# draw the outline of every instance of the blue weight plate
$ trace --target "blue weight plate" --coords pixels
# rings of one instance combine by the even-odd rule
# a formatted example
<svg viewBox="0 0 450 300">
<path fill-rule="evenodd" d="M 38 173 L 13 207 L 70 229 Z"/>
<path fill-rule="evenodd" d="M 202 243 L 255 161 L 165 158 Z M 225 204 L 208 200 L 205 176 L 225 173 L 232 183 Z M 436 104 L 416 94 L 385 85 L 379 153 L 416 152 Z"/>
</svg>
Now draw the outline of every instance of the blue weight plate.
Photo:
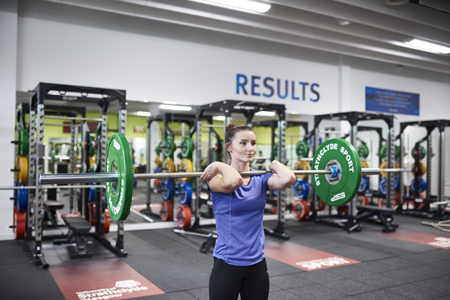
<svg viewBox="0 0 450 300">
<path fill-rule="evenodd" d="M 387 185 L 386 187 L 387 182 L 387 178 L 385 177 L 383 177 L 379 184 L 379 188 L 381 193 L 385 195 L 387 192 Z M 398 176 L 394 176 L 394 190 L 398 190 L 399 188 L 400 181 Z"/>
<path fill-rule="evenodd" d="M 191 202 L 192 198 L 192 188 L 191 184 L 186 182 L 185 184 L 184 182 L 180 184 L 178 189 L 178 193 L 177 193 L 180 204 L 183 205 L 189 206 Z"/>
<path fill-rule="evenodd" d="M 300 199 L 306 199 L 309 194 L 310 188 L 309 183 L 305 180 L 297 180 L 294 185 L 293 187 L 295 196 Z"/>
<path fill-rule="evenodd" d="M 369 189 L 370 181 L 369 183 L 369 178 L 368 178 L 364 176 L 361 179 L 361 183 L 359 188 L 358 191 L 359 192 L 364 192 Z"/>
<path fill-rule="evenodd" d="M 156 167 L 154 171 L 154 173 L 161 173 L 162 171 L 160 167 Z"/>
<path fill-rule="evenodd" d="M 26 212 L 27 210 L 28 194 L 28 190 L 26 189 L 20 189 L 22 190 L 18 190 L 18 194 L 17 209 L 19 212 Z"/>
<path fill-rule="evenodd" d="M 94 202 L 95 200 L 96 195 L 96 191 L 95 187 L 91 187 L 90 189 L 89 187 L 89 197 L 88 202 Z M 90 183 L 89 185 L 95 186 L 95 183 Z"/>
<path fill-rule="evenodd" d="M 425 180 L 421 177 L 420 176 L 418 180 L 419 182 L 419 192 L 423 192 L 427 188 L 427 184 Z M 411 182 L 411 190 L 414 192 L 415 191 L 414 178 Z"/>
<path fill-rule="evenodd" d="M 175 187 L 173 181 L 167 179 L 162 182 L 161 190 L 161 194 L 164 201 L 168 201 L 172 199 L 173 199 L 175 192 Z"/>
</svg>

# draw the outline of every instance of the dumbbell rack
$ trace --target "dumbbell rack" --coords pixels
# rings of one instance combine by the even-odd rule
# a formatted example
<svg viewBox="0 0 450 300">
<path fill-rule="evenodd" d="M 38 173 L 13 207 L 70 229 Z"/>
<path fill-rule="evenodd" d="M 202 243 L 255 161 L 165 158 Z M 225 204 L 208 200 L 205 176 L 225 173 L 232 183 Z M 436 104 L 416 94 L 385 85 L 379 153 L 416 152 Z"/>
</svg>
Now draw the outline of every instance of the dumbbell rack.
<svg viewBox="0 0 450 300">
<path fill-rule="evenodd" d="M 388 180 L 386 198 L 386 209 L 379 208 L 375 209 L 367 206 L 356 206 L 355 199 L 348 203 L 348 210 L 347 214 L 340 214 L 336 215 L 332 214 L 332 208 L 329 206 L 327 215 L 318 215 L 319 200 L 315 191 L 313 191 L 312 213 L 310 218 L 317 223 L 335 226 L 351 232 L 360 231 L 362 227 L 359 221 L 375 218 L 379 220 L 385 231 L 394 231 L 397 226 L 393 221 L 392 212 L 392 200 L 394 196 L 393 181 L 393 174 L 388 173 Z M 356 133 L 358 128 L 357 124 L 361 121 L 366 121 L 381 120 L 385 121 L 388 127 L 387 142 L 388 155 L 387 156 L 388 168 L 394 168 L 393 133 L 393 128 L 394 116 L 390 115 L 352 111 L 333 114 L 316 115 L 314 118 L 314 145 L 319 145 L 319 125 L 323 120 L 342 121 L 348 121 L 350 125 L 350 131 L 348 136 L 352 145 L 356 145 Z M 317 147 L 314 147 L 313 154 L 316 152 Z M 346 135 L 341 138 L 346 138 Z"/>
<path fill-rule="evenodd" d="M 415 171 L 414 178 L 414 195 L 407 197 L 402 189 L 400 189 L 400 196 L 401 202 L 396 212 L 406 215 L 424 217 L 441 220 L 449 219 L 450 215 L 444 209 L 449 203 L 445 196 L 445 128 L 450 126 L 450 120 L 439 119 L 439 120 L 404 122 L 400 123 L 401 158 L 405 156 L 404 149 L 404 131 L 409 126 L 417 126 L 425 128 L 427 132 L 426 136 L 414 144 L 417 152 L 421 143 L 426 141 L 427 145 L 426 150 L 426 164 L 427 168 L 426 175 L 426 180 L 427 184 L 426 191 L 426 199 L 420 198 L 419 183 L 419 174 Z M 438 128 L 438 147 L 437 151 L 438 163 L 438 173 L 437 196 L 431 195 L 431 181 L 432 169 L 431 171 L 433 153 L 432 144 L 432 132 Z M 414 169 L 418 169 L 420 161 L 419 155 L 415 156 Z M 431 210 L 429 206 L 433 204 L 436 205 L 437 210 Z M 409 208 L 408 203 L 414 204 L 414 208 Z M 404 185 L 401 177 L 400 186 Z M 406 203 L 406 208 L 402 206 Z"/>
</svg>

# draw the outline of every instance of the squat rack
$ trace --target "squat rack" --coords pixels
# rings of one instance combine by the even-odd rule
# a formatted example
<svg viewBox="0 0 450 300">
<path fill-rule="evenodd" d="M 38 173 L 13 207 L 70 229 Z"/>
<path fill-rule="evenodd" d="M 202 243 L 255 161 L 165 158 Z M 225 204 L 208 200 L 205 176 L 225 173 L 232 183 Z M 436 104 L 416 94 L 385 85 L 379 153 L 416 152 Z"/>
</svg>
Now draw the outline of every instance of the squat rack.
<svg viewBox="0 0 450 300">
<path fill-rule="evenodd" d="M 404 202 L 412 202 L 419 203 L 424 202 L 427 204 L 434 203 L 432 202 L 443 204 L 438 206 L 438 210 L 431 214 L 426 213 L 425 216 L 437 219 L 445 219 L 449 217 L 444 212 L 444 207 L 448 204 L 446 200 L 445 193 L 445 128 L 450 126 L 450 120 L 440 119 L 436 120 L 404 122 L 400 123 L 400 142 L 401 158 L 406 155 L 404 148 L 404 130 L 409 126 L 416 126 L 425 128 L 427 132 L 426 136 L 414 144 L 416 149 L 419 152 L 419 145 L 426 140 L 427 144 L 426 154 L 427 164 L 426 180 L 427 184 L 426 190 L 427 198 L 425 199 L 420 198 L 419 193 L 419 185 L 417 172 L 415 173 L 414 180 L 415 185 L 414 190 L 414 194 L 410 197 L 406 197 L 403 189 L 400 189 L 400 194 L 401 204 Z M 437 197 L 431 197 L 431 171 L 433 151 L 431 133 L 437 128 L 438 130 L 438 174 Z M 404 209 L 400 204 L 396 211 L 403 214 L 421 215 L 425 214 L 412 210 Z M 414 168 L 419 167 L 420 159 L 418 154 L 414 161 Z M 403 179 L 400 177 L 400 186 L 403 186 Z M 401 161 L 401 169 L 403 166 L 403 161 Z"/>
<path fill-rule="evenodd" d="M 188 135 L 192 138 L 196 130 L 196 120 L 194 115 L 191 116 L 182 114 L 165 113 L 154 116 L 147 117 L 147 153 L 146 161 L 147 159 L 146 170 L 147 173 L 152 173 L 151 167 L 152 157 L 151 145 L 152 143 L 151 124 L 154 122 L 163 122 L 162 141 L 166 139 L 167 135 L 174 136 L 172 131 L 167 124 L 170 122 L 177 122 L 182 123 L 182 136 L 185 133 L 184 124 L 188 124 L 189 128 Z M 147 179 L 146 182 L 147 197 L 146 198 L 146 209 L 139 211 L 146 215 L 158 215 L 160 214 L 153 213 L 150 206 L 151 202 L 151 188 L 150 179 Z M 212 124 L 212 116 L 205 116 L 201 119 L 207 120 L 209 124 Z M 162 153 L 164 160 L 164 153 Z"/>
<path fill-rule="evenodd" d="M 355 231 L 361 231 L 361 226 L 359 223 L 359 219 L 366 218 L 372 215 L 378 215 L 385 227 L 385 231 L 395 231 L 396 224 L 392 222 L 392 200 L 394 196 L 393 182 L 394 178 L 393 174 L 387 172 L 388 180 L 386 195 L 386 209 L 378 208 L 373 208 L 366 206 L 359 206 L 358 209 L 369 211 L 358 219 L 356 203 L 352 200 L 349 204 L 348 215 L 335 218 L 331 214 L 331 208 L 329 208 L 329 215 L 325 217 L 318 216 L 316 211 L 313 209 L 313 213 L 310 218 L 319 223 L 338 226 L 350 232 Z M 346 112 L 331 114 L 316 115 L 314 118 L 314 125 L 315 137 L 313 155 L 319 144 L 319 125 L 323 120 L 342 121 L 348 121 L 350 125 L 350 132 L 349 136 L 351 145 L 355 145 L 356 141 L 357 124 L 361 121 L 374 120 L 381 120 L 385 121 L 388 127 L 387 144 L 387 168 L 395 168 L 394 163 L 395 162 L 394 155 L 393 135 L 394 117 L 393 115 L 380 114 L 364 112 L 350 111 L 352 112 Z M 318 200 L 317 193 L 314 192 L 313 203 L 313 208 L 318 206 Z"/>
<path fill-rule="evenodd" d="M 224 100 L 204 105 L 197 106 L 196 115 L 197 125 L 196 150 L 196 169 L 200 170 L 201 148 L 200 150 L 201 140 L 201 126 L 202 128 L 201 118 L 205 112 L 222 113 L 225 117 L 223 129 L 224 137 L 226 127 L 230 122 L 231 114 L 234 113 L 242 114 L 246 117 L 246 125 L 252 127 L 252 120 L 255 114 L 260 111 L 275 111 L 278 117 L 279 155 L 279 161 L 286 161 L 285 141 L 286 119 L 284 104 L 275 104 L 234 100 Z M 286 192 L 283 190 L 279 192 L 277 205 L 278 221 L 276 228 L 272 229 L 265 228 L 265 233 L 283 239 L 290 239 L 284 232 L 285 215 L 284 217 L 286 207 L 285 202 Z M 197 230 L 200 226 L 199 221 L 199 198 L 200 192 L 199 190 L 200 178 L 196 178 L 196 193 L 197 197 L 195 203 L 195 221 L 192 227 Z M 225 147 L 223 147 L 224 158 L 225 156 Z"/>
<path fill-rule="evenodd" d="M 71 103 L 91 103 L 96 104 L 100 107 L 102 112 L 101 125 L 101 140 L 99 143 L 101 147 L 101 158 L 106 158 L 107 110 L 110 102 L 118 100 L 120 108 L 119 113 L 119 132 L 125 134 L 126 124 L 126 91 L 124 90 L 68 85 L 64 84 L 46 83 L 41 82 L 30 92 L 29 119 L 29 157 L 37 160 L 29 159 L 29 175 L 28 185 L 37 187 L 30 190 L 29 197 L 35 196 L 34 222 L 35 226 L 35 239 L 33 255 L 35 264 L 48 267 L 42 252 L 43 197 L 42 188 L 38 183 L 39 177 L 43 172 L 43 163 L 44 147 L 43 142 L 44 120 L 44 100 L 52 100 L 67 101 Z M 116 245 L 112 246 L 110 242 L 104 237 L 104 222 L 105 220 L 104 209 L 96 209 L 96 225 L 94 237 L 99 241 L 107 248 L 119 256 L 128 256 L 124 249 L 124 226 L 123 221 L 118 222 L 117 238 Z M 97 208 L 102 208 L 105 197 L 105 190 L 101 188 L 100 197 L 96 201 Z M 105 159 L 101 159 L 100 173 L 106 171 L 106 164 Z M 27 241 L 31 242 L 32 237 L 31 232 L 27 233 Z M 73 157 L 73 147 L 70 151 L 70 156 Z M 34 164 L 36 164 L 36 173 L 34 173 Z"/>
</svg>

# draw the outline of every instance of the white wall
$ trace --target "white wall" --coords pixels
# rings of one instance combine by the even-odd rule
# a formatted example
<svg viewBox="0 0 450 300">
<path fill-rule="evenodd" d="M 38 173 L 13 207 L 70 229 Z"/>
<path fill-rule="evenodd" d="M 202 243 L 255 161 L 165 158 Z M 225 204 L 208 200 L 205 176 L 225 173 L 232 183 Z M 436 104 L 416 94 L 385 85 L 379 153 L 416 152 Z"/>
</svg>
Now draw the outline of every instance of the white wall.
<svg viewBox="0 0 450 300">
<path fill-rule="evenodd" d="M 450 103 L 443 98 L 450 93 L 450 76 L 428 71 L 412 70 L 383 63 L 373 62 L 312 50 L 187 27 L 75 7 L 52 2 L 24 0 L 19 2 L 19 14 L 0 11 L 0 57 L 2 65 L 0 72 L 0 89 L 7 105 L 0 112 L 2 120 L 1 140 L 5 146 L 12 139 L 14 130 L 14 90 L 25 91 L 33 88 L 40 82 L 49 82 L 122 89 L 126 89 L 128 99 L 160 102 L 165 101 L 189 104 L 202 104 L 227 99 L 280 103 L 286 104 L 288 110 L 313 115 L 353 110 L 365 111 L 365 86 L 369 86 L 417 93 L 421 95 L 421 113 L 420 117 L 397 115 L 397 121 L 424 119 L 446 118 L 450 108 Z M 308 100 L 313 96 L 307 88 L 305 101 L 299 100 L 260 97 L 248 95 L 236 94 L 236 77 L 238 73 L 248 77 L 257 76 L 299 82 L 317 83 L 321 100 L 315 102 Z M 0 235 L 11 235 L 5 220 L 11 219 L 11 209 L 4 209 L 0 215 Z M 13 146 L 1 148 L 3 167 L 12 165 Z M 12 184 L 12 174 L 2 169 L 2 177 Z M 267 92 L 259 81 L 258 93 Z M 5 3 L 12 3 L 17 5 L 17 1 L 3 1 L 1 7 L 5 7 Z M 296 90 L 297 98 L 301 95 L 300 90 Z"/>
<path fill-rule="evenodd" d="M 17 0 L 0 1 L 0 82 L 1 104 L 2 108 L 0 111 L 0 142 L 1 146 L 0 165 L 1 165 L 0 172 L 1 185 L 8 186 L 13 184 L 13 173 L 9 171 L 14 167 L 14 146 L 10 143 L 14 138 L 14 128 L 16 81 L 17 23 Z M 12 229 L 7 228 L 12 225 L 13 207 L 13 202 L 8 199 L 13 196 L 13 191 L 0 191 L 0 239 L 13 239 Z"/>
</svg>

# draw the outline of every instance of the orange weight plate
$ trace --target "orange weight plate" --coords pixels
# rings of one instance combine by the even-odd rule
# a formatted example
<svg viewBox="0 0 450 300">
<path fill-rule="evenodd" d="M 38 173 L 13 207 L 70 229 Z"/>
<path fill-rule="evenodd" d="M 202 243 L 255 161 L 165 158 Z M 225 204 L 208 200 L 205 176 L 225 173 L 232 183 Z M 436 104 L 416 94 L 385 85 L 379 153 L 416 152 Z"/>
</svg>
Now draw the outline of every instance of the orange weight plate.
<svg viewBox="0 0 450 300">
<path fill-rule="evenodd" d="M 186 206 L 181 205 L 177 208 L 176 213 L 176 222 L 179 228 L 181 229 L 185 228 L 189 228 L 191 224 L 191 218 L 192 216 L 190 208 Z"/>
</svg>

